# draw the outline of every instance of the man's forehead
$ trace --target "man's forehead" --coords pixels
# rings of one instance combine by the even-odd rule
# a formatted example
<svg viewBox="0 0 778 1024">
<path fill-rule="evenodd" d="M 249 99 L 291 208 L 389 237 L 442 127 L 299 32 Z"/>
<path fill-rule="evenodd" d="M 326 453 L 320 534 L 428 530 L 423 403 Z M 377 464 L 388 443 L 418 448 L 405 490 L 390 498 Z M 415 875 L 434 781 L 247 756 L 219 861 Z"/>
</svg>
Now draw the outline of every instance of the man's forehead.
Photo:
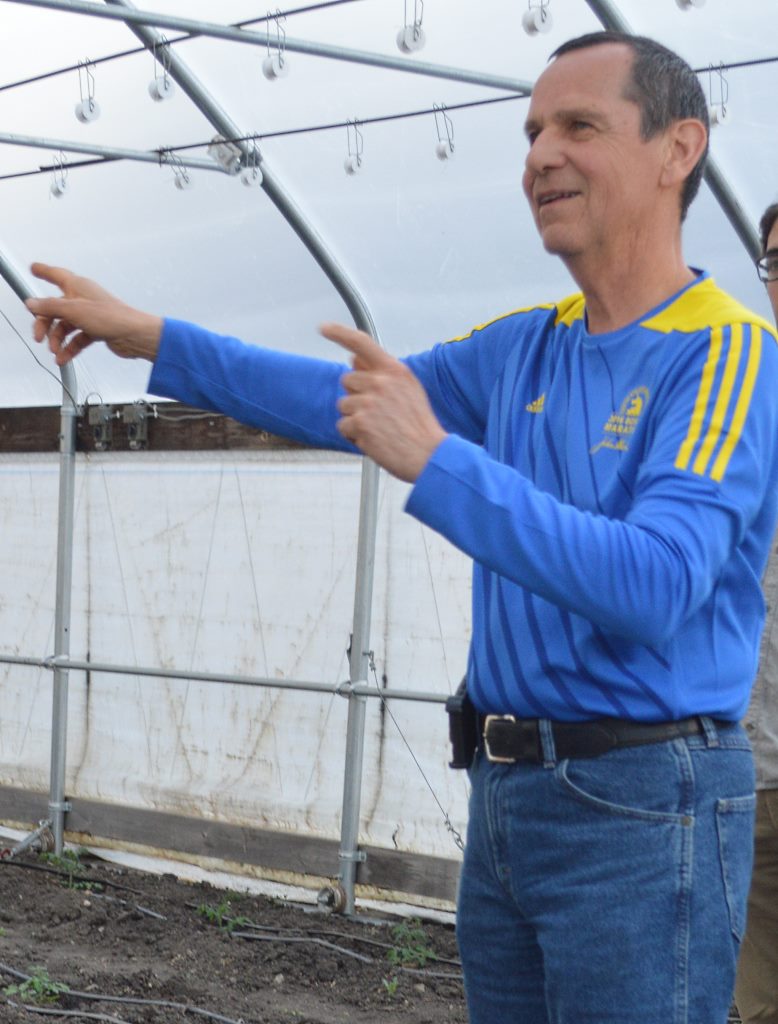
<svg viewBox="0 0 778 1024">
<path fill-rule="evenodd" d="M 546 108 L 554 109 L 559 106 L 572 109 L 596 106 L 597 104 L 624 99 L 624 87 L 632 67 L 633 55 L 631 48 L 622 43 L 607 43 L 568 52 L 555 59 L 541 74 L 535 84 L 530 100 L 527 121 L 534 120 Z"/>
<path fill-rule="evenodd" d="M 541 74 L 537 80 L 532 94 L 554 92 L 568 88 L 577 88 L 583 91 L 596 91 L 614 89 L 614 95 L 618 95 L 631 69 L 634 58 L 631 48 L 623 43 L 605 43 L 567 52 L 556 58 Z"/>
</svg>

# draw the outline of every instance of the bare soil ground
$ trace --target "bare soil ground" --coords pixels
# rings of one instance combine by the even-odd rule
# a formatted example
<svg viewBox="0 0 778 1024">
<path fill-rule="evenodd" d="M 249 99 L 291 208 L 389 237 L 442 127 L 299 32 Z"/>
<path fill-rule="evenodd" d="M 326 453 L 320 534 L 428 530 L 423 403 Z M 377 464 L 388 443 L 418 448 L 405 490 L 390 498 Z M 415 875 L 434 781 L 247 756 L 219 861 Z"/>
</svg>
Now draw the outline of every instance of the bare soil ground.
<svg viewBox="0 0 778 1024">
<path fill-rule="evenodd" d="M 207 885 L 182 882 L 171 875 L 153 876 L 87 859 L 75 863 L 46 860 L 33 854 L 13 861 L 0 860 L 0 1022 L 14 1024 L 48 1021 L 103 1021 L 117 1024 L 191 1024 L 195 1020 L 239 1024 L 372 1024 L 382 1021 L 410 1024 L 464 1024 L 466 1013 L 453 929 L 445 925 L 385 919 L 372 912 L 349 919 L 258 896 L 225 892 Z M 69 989 L 58 994 L 52 988 L 58 982 Z"/>
</svg>

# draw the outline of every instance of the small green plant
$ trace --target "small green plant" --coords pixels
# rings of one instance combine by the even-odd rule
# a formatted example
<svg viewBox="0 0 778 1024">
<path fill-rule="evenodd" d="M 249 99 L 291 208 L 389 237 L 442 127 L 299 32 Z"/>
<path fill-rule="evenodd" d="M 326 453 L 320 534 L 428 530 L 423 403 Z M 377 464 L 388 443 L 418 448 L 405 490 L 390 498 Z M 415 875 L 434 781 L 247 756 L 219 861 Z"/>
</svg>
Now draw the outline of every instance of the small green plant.
<svg viewBox="0 0 778 1024">
<path fill-rule="evenodd" d="M 230 898 L 225 898 L 216 906 L 203 903 L 198 906 L 197 912 L 210 923 L 215 925 L 229 934 L 237 927 L 247 926 L 252 922 L 245 916 L 231 916 L 232 910 Z"/>
<path fill-rule="evenodd" d="M 89 852 L 85 849 L 80 847 L 78 850 L 64 849 L 60 855 L 44 852 L 39 854 L 39 859 L 43 862 L 66 873 L 67 877 L 63 879 L 63 885 L 70 889 L 91 892 L 104 892 L 104 886 L 99 882 L 89 881 L 75 878 L 75 874 L 85 869 L 81 857 Z"/>
<path fill-rule="evenodd" d="M 4 927 L 0 927 L 0 938 L 5 937 L 7 933 L 5 928 Z"/>
<path fill-rule="evenodd" d="M 392 937 L 394 944 L 387 952 L 387 958 L 393 966 L 416 967 L 424 967 L 428 961 L 437 959 L 437 955 L 429 945 L 427 936 L 418 918 L 411 918 L 394 926 L 391 930 Z"/>
<path fill-rule="evenodd" d="M 393 998 L 396 994 L 399 982 L 399 976 L 395 975 L 390 978 L 382 977 L 382 984 L 389 998 Z"/>
<path fill-rule="evenodd" d="M 58 854 L 47 852 L 41 852 L 39 855 L 39 860 L 56 868 L 67 871 L 72 873 L 82 868 L 80 850 L 63 849 L 62 853 Z"/>
<path fill-rule="evenodd" d="M 49 977 L 47 970 L 43 967 L 32 967 L 31 977 L 19 984 L 13 984 L 3 989 L 5 995 L 10 996 L 17 995 L 27 1002 L 39 1004 L 48 1004 L 57 1002 L 61 994 L 68 992 L 69 988 L 66 984 L 52 981 Z"/>
</svg>

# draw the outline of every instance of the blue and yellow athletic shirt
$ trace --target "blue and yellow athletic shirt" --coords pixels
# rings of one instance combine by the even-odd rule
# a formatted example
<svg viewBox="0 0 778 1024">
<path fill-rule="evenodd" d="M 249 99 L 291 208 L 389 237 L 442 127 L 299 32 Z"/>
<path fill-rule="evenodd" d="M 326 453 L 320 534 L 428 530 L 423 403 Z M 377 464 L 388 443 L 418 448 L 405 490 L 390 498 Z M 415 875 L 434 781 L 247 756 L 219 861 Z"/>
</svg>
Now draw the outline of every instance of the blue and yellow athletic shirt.
<svg viewBox="0 0 778 1024">
<path fill-rule="evenodd" d="M 405 362 L 421 380 L 449 437 L 438 448 L 409 495 L 407 510 L 474 558 L 473 633 L 468 671 L 470 692 L 481 711 L 573 721 L 606 716 L 658 722 L 700 713 L 735 720 L 745 711 L 756 662 L 763 611 L 760 582 L 776 517 L 778 473 L 778 348 L 772 327 L 729 298 L 705 274 L 657 309 L 613 334 L 588 334 L 582 296 L 509 314 Z M 342 367 L 244 345 L 168 320 L 148 390 L 232 415 L 254 425 L 316 444 L 349 449 L 335 428 Z"/>
</svg>

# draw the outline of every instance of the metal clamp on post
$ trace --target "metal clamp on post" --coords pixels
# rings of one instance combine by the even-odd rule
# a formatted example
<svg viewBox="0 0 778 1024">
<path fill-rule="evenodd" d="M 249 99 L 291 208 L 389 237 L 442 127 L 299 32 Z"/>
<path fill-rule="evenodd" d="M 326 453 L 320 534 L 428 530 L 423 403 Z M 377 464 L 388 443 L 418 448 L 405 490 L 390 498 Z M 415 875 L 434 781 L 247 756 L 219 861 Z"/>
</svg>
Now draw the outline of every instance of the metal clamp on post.
<svg viewBox="0 0 778 1024">
<path fill-rule="evenodd" d="M 356 851 L 339 851 L 338 858 L 341 861 L 364 863 L 367 859 L 367 854 L 365 851 L 357 849 Z"/>
</svg>

